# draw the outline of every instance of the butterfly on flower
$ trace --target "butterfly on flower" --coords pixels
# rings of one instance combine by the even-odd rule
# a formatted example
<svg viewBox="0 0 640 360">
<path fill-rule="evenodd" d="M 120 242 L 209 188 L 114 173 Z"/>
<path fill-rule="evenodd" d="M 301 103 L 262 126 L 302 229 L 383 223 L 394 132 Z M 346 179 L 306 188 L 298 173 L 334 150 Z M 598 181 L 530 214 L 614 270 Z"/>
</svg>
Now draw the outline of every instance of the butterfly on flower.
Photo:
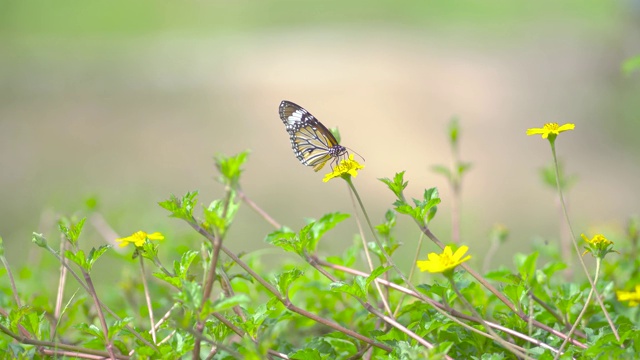
<svg viewBox="0 0 640 360">
<path fill-rule="evenodd" d="M 310 113 L 306 110 L 298 105 L 283 99 L 279 107 L 279 113 L 282 120 L 290 137 L 292 148 L 295 155 L 302 164 L 306 166 L 313 166 L 316 172 L 322 169 L 327 162 L 338 163 L 340 159 L 347 157 L 348 153 L 347 149 L 340 145 L 332 133 Z"/>
</svg>

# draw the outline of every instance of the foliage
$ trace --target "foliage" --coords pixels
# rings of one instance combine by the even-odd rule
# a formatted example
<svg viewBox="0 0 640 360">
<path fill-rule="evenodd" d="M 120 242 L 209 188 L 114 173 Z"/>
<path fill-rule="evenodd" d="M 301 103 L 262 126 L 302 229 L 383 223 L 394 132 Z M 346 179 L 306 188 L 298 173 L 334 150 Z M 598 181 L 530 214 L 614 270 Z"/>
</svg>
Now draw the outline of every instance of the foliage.
<svg viewBox="0 0 640 360">
<path fill-rule="evenodd" d="M 0 352 L 4 358 L 40 358 L 75 354 L 119 359 L 232 358 L 351 359 L 475 358 L 476 359 L 632 357 L 640 351 L 638 219 L 629 220 L 626 236 L 571 236 L 579 260 L 585 248 L 596 259 L 595 267 L 580 261 L 583 273 L 565 273 L 570 259 L 551 251 L 513 255 L 515 273 L 501 267 L 482 274 L 464 262 L 478 251 L 461 244 L 446 245 L 428 228 L 442 200 L 436 188 L 425 189 L 421 198 L 407 201 L 405 171 L 380 180 L 396 197 L 393 208 L 378 211 L 384 221 L 374 226 L 350 176 L 344 179 L 360 204 L 353 214 L 334 212 L 310 221 L 297 231 L 276 223 L 242 192 L 240 184 L 249 153 L 215 157 L 224 191 L 222 197 L 198 208 L 199 192 L 188 192 L 159 203 L 169 216 L 189 225 L 203 239 L 200 248 L 183 250 L 176 260 L 165 267 L 158 255 L 172 239 L 170 235 L 140 231 L 119 241 L 133 256 L 131 261 L 120 258 L 123 268 L 140 274 L 123 281 L 113 289 L 124 294 L 119 301 L 107 301 L 103 294 L 96 291 L 93 275 L 104 256 L 118 257 L 111 246 L 91 247 L 85 218 L 63 218 L 58 222 L 61 250 L 54 250 L 43 234 L 33 234 L 33 243 L 48 252 L 62 270 L 58 293 L 45 295 L 27 291 L 29 282 L 37 279 L 15 279 L 0 238 L 0 259 L 5 269 L 0 283 Z M 260 266 L 260 253 L 236 254 L 225 246 L 240 207 L 247 205 L 275 226 L 264 241 L 282 253 L 291 253 L 299 260 L 282 263 L 274 272 Z M 412 220 L 421 234 L 443 249 L 442 253 L 429 253 L 429 260 L 413 261 L 435 275 L 418 285 L 413 272 L 404 275 L 391 256 L 403 244 L 396 239 L 397 216 L 405 216 Z M 344 221 L 352 221 L 361 211 L 370 231 L 359 233 L 361 240 L 343 253 L 322 257 L 317 252 L 319 242 Z M 451 168 L 440 166 L 433 170 L 446 176 L 459 203 L 464 176 L 470 164 L 459 161 L 460 128 L 457 119 L 448 130 L 455 159 Z M 561 200 L 570 183 L 557 180 L 561 176 L 556 155 L 555 141 L 566 134 L 552 133 L 549 138 L 555 165 L 543 173 L 547 185 L 556 184 Z M 498 247 L 507 240 L 508 230 L 500 225 L 490 237 Z M 427 259 L 417 248 L 416 258 Z M 64 291 L 72 286 L 78 290 L 71 294 Z M 551 125 L 531 132 L 540 134 Z M 451 227 L 460 226 L 456 217 Z"/>
</svg>

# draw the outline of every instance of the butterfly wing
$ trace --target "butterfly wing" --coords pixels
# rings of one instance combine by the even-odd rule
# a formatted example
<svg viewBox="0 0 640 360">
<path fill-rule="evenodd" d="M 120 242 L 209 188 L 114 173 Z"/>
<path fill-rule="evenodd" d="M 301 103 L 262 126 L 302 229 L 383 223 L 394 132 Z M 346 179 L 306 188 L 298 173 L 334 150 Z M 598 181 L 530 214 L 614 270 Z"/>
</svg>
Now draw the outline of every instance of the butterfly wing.
<svg viewBox="0 0 640 360">
<path fill-rule="evenodd" d="M 280 116 L 285 125 L 287 131 L 290 135 L 291 144 L 295 155 L 302 164 L 308 166 L 313 166 L 316 172 L 320 170 L 325 165 L 327 161 L 340 156 L 346 152 L 345 148 L 339 145 L 332 133 L 309 112 L 303 108 L 289 101 L 282 101 L 279 108 Z"/>
</svg>

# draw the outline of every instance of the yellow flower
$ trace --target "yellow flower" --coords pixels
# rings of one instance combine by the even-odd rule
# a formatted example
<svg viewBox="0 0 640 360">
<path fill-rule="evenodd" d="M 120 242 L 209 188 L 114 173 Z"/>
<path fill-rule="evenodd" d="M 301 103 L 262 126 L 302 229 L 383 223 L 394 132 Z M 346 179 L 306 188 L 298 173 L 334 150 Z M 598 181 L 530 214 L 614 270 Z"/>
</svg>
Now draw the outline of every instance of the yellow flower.
<svg viewBox="0 0 640 360">
<path fill-rule="evenodd" d="M 350 154 L 348 159 L 344 159 L 335 167 L 331 173 L 327 173 L 323 179 L 323 182 L 327 182 L 332 179 L 338 177 L 343 177 L 350 176 L 357 177 L 357 171 L 365 167 L 353 159 L 353 154 Z"/>
<path fill-rule="evenodd" d="M 640 304 L 640 284 L 635 286 L 635 292 L 620 291 L 616 291 L 616 295 L 618 300 L 621 301 L 629 301 L 629 306 L 636 306 Z"/>
<path fill-rule="evenodd" d="M 442 254 L 432 253 L 428 254 L 428 260 L 422 261 L 417 261 L 417 265 L 420 269 L 420 271 L 427 271 L 433 273 L 437 273 L 442 272 L 446 273 L 452 271 L 455 267 L 471 258 L 470 254 L 463 258 L 468 249 L 468 246 L 460 246 L 454 254 L 450 246 L 446 246 Z"/>
<path fill-rule="evenodd" d="M 603 234 L 597 234 L 591 239 L 588 238 L 583 234 L 580 235 L 587 244 L 586 250 L 582 255 L 584 256 L 586 253 L 591 252 L 593 256 L 602 258 L 608 253 L 612 251 L 613 242 L 607 239 Z"/>
<path fill-rule="evenodd" d="M 155 232 L 151 234 L 146 234 L 148 233 L 142 231 L 138 231 L 133 234 L 127 237 L 117 239 L 116 242 L 120 243 L 119 247 L 124 247 L 131 243 L 132 243 L 137 247 L 142 247 L 147 239 L 152 240 L 163 240 L 164 236 L 159 232 Z"/>
<path fill-rule="evenodd" d="M 560 126 L 556 123 L 546 123 L 543 128 L 532 128 L 527 130 L 525 134 L 530 135 L 542 134 L 542 139 L 547 139 L 551 135 L 552 138 L 554 138 L 561 132 L 575 129 L 575 124 L 568 123 Z"/>
</svg>

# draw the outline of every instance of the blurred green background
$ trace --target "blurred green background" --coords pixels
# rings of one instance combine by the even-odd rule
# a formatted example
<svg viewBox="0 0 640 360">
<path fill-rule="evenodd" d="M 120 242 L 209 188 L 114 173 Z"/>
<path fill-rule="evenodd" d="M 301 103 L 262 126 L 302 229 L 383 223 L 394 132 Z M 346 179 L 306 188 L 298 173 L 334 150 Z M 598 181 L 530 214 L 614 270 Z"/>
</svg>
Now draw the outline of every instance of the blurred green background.
<svg viewBox="0 0 640 360">
<path fill-rule="evenodd" d="M 426 187 L 439 187 L 444 202 L 432 228 L 446 243 L 449 235 L 450 190 L 444 179 L 430 170 L 431 166 L 451 162 L 445 132 L 450 117 L 459 116 L 462 128 L 461 155 L 474 165 L 464 184 L 462 239 L 479 260 L 488 247 L 488 232 L 495 222 L 511 228 L 511 238 L 494 264 L 510 265 L 512 252 L 529 250 L 535 236 L 556 240 L 561 227 L 554 193 L 541 184 L 539 169 L 551 162 L 547 141 L 525 136 L 525 130 L 549 122 L 575 122 L 577 130 L 560 135 L 557 148 L 568 172 L 580 176 L 568 197 L 577 232 L 614 229 L 640 206 L 637 186 L 640 175 L 640 97 L 639 74 L 624 75 L 620 69 L 624 60 L 640 53 L 639 1 L 561 1 L 514 2 L 505 1 L 178 1 L 5 1 L 0 4 L 0 232 L 14 265 L 43 256 L 30 241 L 33 230 L 57 239 L 55 223 L 59 215 L 81 211 L 86 197 L 97 197 L 100 211 L 118 237 L 140 230 L 164 232 L 171 244 L 197 247 L 197 236 L 155 204 L 171 195 L 199 189 L 204 205 L 223 194 L 211 159 L 215 153 L 233 154 L 245 149 L 252 150 L 242 184 L 246 193 L 281 223 L 297 230 L 307 218 L 333 211 L 353 212 L 347 189 L 341 181 L 322 183 L 322 176 L 299 164 L 291 152 L 289 140 L 276 109 L 283 98 L 304 106 L 329 127 L 339 126 L 343 143 L 366 158 L 366 167 L 355 180 L 374 222 L 379 222 L 394 198 L 377 179 L 407 169 L 408 194 L 418 198 Z M 244 206 L 226 242 L 234 251 L 264 250 L 266 261 L 282 259 L 282 252 L 262 242 L 272 227 Z M 320 246 L 324 254 L 337 254 L 350 244 L 357 225 L 352 220 L 340 225 Z M 408 220 L 401 220 L 399 237 L 408 246 L 396 255 L 400 258 L 411 256 L 419 233 Z M 104 244 L 104 239 L 89 224 L 84 247 Z"/>
</svg>

